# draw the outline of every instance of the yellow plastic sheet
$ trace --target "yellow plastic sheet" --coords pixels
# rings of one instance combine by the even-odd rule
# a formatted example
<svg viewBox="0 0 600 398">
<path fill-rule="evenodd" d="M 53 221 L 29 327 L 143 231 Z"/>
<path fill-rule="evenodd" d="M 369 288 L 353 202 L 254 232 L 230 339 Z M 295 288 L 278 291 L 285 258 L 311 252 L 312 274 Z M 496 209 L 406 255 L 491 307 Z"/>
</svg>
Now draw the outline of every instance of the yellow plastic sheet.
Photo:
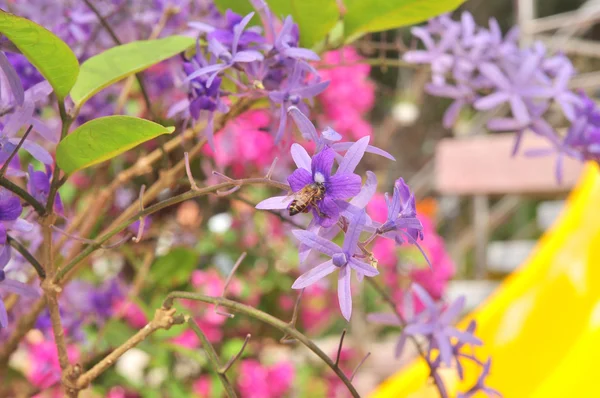
<svg viewBox="0 0 600 398">
<path fill-rule="evenodd" d="M 529 259 L 516 271 L 507 278 L 492 296 L 464 321 L 463 325 L 474 317 L 478 323 L 477 335 L 484 341 L 484 347 L 476 353 L 481 359 L 491 355 L 493 360 L 492 371 L 488 379 L 488 385 L 500 391 L 507 398 L 600 397 L 600 176 L 596 166 L 590 165 L 568 200 L 562 215 L 554 227 L 541 238 Z M 428 380 L 428 370 L 423 361 L 418 360 L 383 383 L 370 397 L 375 398 L 401 397 L 414 398 L 426 398 L 439 396 Z M 454 371 L 449 370 L 442 374 L 452 395 L 471 386 L 478 376 L 478 368 L 467 368 L 465 382 L 459 382 Z"/>
</svg>

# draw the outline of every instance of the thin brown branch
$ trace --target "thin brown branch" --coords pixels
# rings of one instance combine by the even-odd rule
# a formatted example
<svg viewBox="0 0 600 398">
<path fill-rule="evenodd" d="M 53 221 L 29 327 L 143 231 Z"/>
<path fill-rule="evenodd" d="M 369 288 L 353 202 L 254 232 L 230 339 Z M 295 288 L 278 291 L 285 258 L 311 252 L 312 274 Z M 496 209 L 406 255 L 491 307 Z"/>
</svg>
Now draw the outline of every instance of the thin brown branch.
<svg viewBox="0 0 600 398">
<path fill-rule="evenodd" d="M 339 368 L 339 363 L 343 346 L 343 342 L 347 331 L 345 328 L 342 332 L 339 343 L 336 357 L 335 366 L 338 366 Z"/>
<path fill-rule="evenodd" d="M 241 348 L 236 355 L 233 356 L 223 367 L 219 369 L 219 373 L 224 374 L 228 371 L 235 362 L 236 361 L 240 358 L 244 351 L 250 338 L 251 338 L 251 334 L 247 334 L 245 338 L 244 342 Z"/>
</svg>

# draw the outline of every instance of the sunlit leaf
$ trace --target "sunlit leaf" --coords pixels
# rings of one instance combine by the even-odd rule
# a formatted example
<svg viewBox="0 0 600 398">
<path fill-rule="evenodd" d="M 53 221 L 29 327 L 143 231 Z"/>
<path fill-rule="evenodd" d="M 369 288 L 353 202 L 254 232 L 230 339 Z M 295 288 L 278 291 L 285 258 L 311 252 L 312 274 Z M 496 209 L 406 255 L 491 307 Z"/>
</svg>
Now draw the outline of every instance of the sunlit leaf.
<svg viewBox="0 0 600 398">
<path fill-rule="evenodd" d="M 161 39 L 141 41 L 136 41 L 111 48 L 85 61 L 81 66 L 81 70 L 76 83 L 71 92 L 71 96 L 78 108 L 91 97 L 103 89 L 129 76 L 146 69 L 162 61 L 180 53 L 194 45 L 195 39 L 190 37 L 180 36 L 172 36 Z"/>
<path fill-rule="evenodd" d="M 56 95 L 61 99 L 65 97 L 74 85 L 79 72 L 79 64 L 75 55 L 66 43 L 45 28 L 29 20 L 0 10 L 0 32 L 10 40 L 48 81 L 53 88 Z"/>
<path fill-rule="evenodd" d="M 169 134 L 174 131 L 174 127 L 165 127 L 159 124 L 143 119 L 127 116 L 108 116 L 89 121 L 76 129 L 58 144 L 56 152 L 56 160 L 59 166 L 65 173 L 70 174 L 74 172 L 110 159 L 140 144 L 163 134 Z"/>
</svg>

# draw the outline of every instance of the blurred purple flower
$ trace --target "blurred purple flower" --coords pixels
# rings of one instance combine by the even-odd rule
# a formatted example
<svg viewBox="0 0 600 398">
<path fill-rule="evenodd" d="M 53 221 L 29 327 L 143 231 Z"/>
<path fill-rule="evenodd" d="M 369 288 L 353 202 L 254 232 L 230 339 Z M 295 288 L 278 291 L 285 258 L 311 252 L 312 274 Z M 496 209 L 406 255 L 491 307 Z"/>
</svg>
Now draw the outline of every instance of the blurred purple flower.
<svg viewBox="0 0 600 398">
<path fill-rule="evenodd" d="M 293 233 L 300 242 L 332 258 L 300 276 L 292 285 L 292 289 L 302 289 L 314 283 L 339 269 L 338 282 L 338 298 L 341 311 L 345 319 L 349 321 L 352 310 L 351 281 L 351 269 L 370 277 L 376 276 L 380 273 L 372 266 L 357 259 L 354 255 L 359 252 L 358 245 L 361 233 L 366 221 L 366 213 L 362 211 L 354 215 L 348 226 L 342 248 L 334 243 L 310 231 L 294 230 Z"/>
<path fill-rule="evenodd" d="M 457 398 L 470 398 L 474 396 L 479 393 L 484 393 L 488 397 L 502 397 L 502 394 L 498 391 L 492 388 L 485 385 L 485 380 L 489 374 L 492 360 L 489 357 L 483 366 L 482 371 L 477 381 L 474 386 L 464 393 L 458 393 Z"/>
<path fill-rule="evenodd" d="M 27 186 L 29 193 L 37 200 L 41 203 L 46 203 L 50 192 L 50 183 L 52 176 L 52 171 L 50 166 L 46 165 L 46 171 L 35 171 L 32 165 L 30 163 L 28 170 L 29 178 Z M 57 193 L 54 206 L 57 213 L 62 215 L 64 214 L 64 210 L 60 194 Z"/>
</svg>

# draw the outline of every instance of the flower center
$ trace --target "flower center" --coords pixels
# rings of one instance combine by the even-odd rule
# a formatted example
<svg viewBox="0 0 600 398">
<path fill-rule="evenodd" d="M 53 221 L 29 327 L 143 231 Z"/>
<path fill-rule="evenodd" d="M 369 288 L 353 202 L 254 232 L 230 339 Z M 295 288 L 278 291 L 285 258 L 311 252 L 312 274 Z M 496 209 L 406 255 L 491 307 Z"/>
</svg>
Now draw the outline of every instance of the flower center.
<svg viewBox="0 0 600 398">
<path fill-rule="evenodd" d="M 325 176 L 320 172 L 315 172 L 314 177 L 314 182 L 319 183 L 325 183 Z"/>
<path fill-rule="evenodd" d="M 340 267 L 341 267 L 347 264 L 347 257 L 345 253 L 335 253 L 332 257 L 332 261 L 335 266 Z"/>
</svg>

